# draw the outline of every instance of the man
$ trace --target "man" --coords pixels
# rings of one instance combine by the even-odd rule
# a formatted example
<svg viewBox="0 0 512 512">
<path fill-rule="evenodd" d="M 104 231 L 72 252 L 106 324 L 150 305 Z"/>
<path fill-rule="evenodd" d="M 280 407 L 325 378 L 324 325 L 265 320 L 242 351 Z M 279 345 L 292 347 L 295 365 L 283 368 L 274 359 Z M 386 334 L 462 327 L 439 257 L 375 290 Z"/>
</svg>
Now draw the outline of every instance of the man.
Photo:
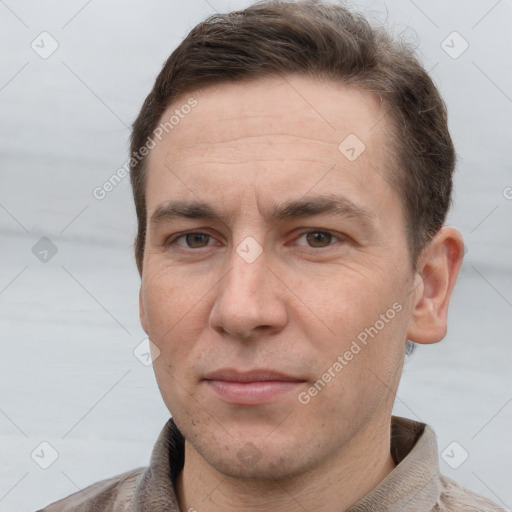
<svg viewBox="0 0 512 512">
<path fill-rule="evenodd" d="M 499 511 L 497 505 L 439 474 L 437 446 L 434 431 L 426 424 L 390 415 L 409 343 L 436 343 L 445 337 L 448 304 L 464 254 L 460 232 L 444 225 L 450 202 L 455 154 L 447 127 L 446 109 L 436 87 L 411 52 L 342 7 L 314 2 L 258 3 L 244 11 L 214 16 L 194 28 L 168 59 L 133 126 L 131 176 L 139 225 L 134 252 L 141 277 L 140 318 L 151 344 L 155 372 L 160 391 L 172 416 L 156 443 L 149 465 L 99 483 L 43 509 L 47 511 L 288 511 Z"/>
</svg>

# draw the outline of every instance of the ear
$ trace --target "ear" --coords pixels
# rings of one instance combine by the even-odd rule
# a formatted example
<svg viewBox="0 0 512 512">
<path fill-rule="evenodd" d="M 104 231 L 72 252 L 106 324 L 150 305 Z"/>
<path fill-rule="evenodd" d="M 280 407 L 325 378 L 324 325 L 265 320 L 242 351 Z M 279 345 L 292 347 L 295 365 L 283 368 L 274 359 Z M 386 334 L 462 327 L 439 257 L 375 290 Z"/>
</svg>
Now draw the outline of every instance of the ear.
<svg viewBox="0 0 512 512">
<path fill-rule="evenodd" d="M 142 292 L 142 285 L 139 291 L 139 316 L 141 325 L 144 331 L 149 335 L 148 332 L 147 320 L 146 317 L 144 304 Z"/>
<path fill-rule="evenodd" d="M 428 246 L 424 249 L 419 258 L 414 282 L 412 310 L 412 315 L 407 335 L 408 340 L 418 343 L 427 344 L 441 341 L 445 337 L 447 330 L 447 315 L 449 302 L 462 262 L 464 254 L 464 246 L 462 236 L 457 229 L 449 227 L 443 227 L 434 237 Z"/>
</svg>

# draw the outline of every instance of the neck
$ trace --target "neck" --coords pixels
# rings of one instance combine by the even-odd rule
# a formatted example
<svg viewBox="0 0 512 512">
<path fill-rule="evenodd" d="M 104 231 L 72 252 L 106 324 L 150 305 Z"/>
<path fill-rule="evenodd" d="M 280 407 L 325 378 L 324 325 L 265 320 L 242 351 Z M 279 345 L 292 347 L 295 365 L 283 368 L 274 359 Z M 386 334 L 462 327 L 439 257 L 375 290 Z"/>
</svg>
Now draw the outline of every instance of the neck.
<svg viewBox="0 0 512 512">
<path fill-rule="evenodd" d="M 378 485 L 396 467 L 390 452 L 390 421 L 388 416 L 377 425 L 372 425 L 362 431 L 346 446 L 320 465 L 310 469 L 299 475 L 281 480 L 252 480 L 235 478 L 222 474 L 209 465 L 189 443 L 185 441 L 185 462 L 183 470 L 177 480 L 176 490 L 181 511 L 207 510 L 211 512 L 244 511 L 302 512 L 306 510 L 314 510 L 318 512 L 337 512 L 347 509 Z"/>
</svg>

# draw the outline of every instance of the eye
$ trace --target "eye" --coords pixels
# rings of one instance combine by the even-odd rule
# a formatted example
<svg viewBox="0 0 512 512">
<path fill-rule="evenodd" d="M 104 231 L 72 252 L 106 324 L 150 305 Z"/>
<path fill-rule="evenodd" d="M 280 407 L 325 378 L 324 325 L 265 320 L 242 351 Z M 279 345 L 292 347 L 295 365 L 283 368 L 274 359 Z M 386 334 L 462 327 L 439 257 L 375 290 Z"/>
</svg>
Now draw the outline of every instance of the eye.
<svg viewBox="0 0 512 512">
<path fill-rule="evenodd" d="M 327 231 L 315 230 L 311 230 L 301 234 L 297 239 L 298 240 L 302 239 L 304 236 L 310 248 L 324 248 L 333 245 L 331 242 L 334 238 L 340 241 L 344 241 L 347 239 L 340 235 L 335 235 Z"/>
<path fill-rule="evenodd" d="M 184 248 L 193 249 L 204 248 L 211 244 L 207 243 L 211 240 L 213 240 L 212 236 L 206 233 L 198 232 L 187 232 L 170 239 L 166 242 L 166 246 L 177 245 Z M 183 239 L 185 243 L 177 243 L 179 239 Z"/>
<path fill-rule="evenodd" d="M 215 240 L 210 234 L 196 231 L 183 233 L 170 238 L 165 242 L 166 248 L 174 245 L 186 249 L 201 249 L 215 244 Z M 337 235 L 330 232 L 316 229 L 318 230 L 310 230 L 302 233 L 296 240 L 305 239 L 308 247 L 318 249 L 331 247 L 337 241 L 343 242 L 348 240 L 344 235 Z M 297 245 L 304 245 L 302 242 Z"/>
</svg>

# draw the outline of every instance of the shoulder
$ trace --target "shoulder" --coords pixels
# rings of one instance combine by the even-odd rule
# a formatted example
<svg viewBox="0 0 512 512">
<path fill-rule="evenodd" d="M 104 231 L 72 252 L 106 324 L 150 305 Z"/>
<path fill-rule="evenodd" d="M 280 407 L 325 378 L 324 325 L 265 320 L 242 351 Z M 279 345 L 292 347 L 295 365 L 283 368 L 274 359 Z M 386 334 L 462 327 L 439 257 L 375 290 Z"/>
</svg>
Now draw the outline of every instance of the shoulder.
<svg viewBox="0 0 512 512">
<path fill-rule="evenodd" d="M 69 496 L 51 504 L 36 512 L 91 512 L 102 511 L 121 512 L 129 510 L 131 501 L 138 481 L 146 468 L 141 467 L 95 483 Z"/>
<path fill-rule="evenodd" d="M 505 509 L 488 499 L 464 487 L 455 481 L 443 475 L 440 476 L 441 485 L 441 497 L 437 511 L 442 512 L 505 512 Z"/>
</svg>

